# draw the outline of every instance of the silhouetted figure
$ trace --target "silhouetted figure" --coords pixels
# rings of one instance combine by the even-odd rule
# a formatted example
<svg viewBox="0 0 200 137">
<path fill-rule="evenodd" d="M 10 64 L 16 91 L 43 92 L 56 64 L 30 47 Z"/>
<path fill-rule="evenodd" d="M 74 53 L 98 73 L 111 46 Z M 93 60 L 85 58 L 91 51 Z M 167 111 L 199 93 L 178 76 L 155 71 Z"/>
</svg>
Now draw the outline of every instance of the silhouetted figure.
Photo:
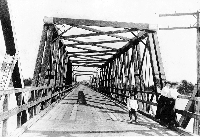
<svg viewBox="0 0 200 137">
<path fill-rule="evenodd" d="M 81 104 L 85 104 L 83 105 L 87 104 L 84 93 L 82 92 L 84 91 L 80 91 L 79 90 L 78 95 L 77 103 Z"/>
</svg>

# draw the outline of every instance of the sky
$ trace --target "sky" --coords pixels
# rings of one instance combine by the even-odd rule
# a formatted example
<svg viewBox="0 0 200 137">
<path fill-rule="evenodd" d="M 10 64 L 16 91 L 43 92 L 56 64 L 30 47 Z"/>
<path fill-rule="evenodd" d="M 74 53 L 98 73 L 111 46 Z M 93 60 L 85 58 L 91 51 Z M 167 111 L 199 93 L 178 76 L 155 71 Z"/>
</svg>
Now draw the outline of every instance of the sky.
<svg viewBox="0 0 200 137">
<path fill-rule="evenodd" d="M 139 23 L 157 24 L 159 27 L 188 26 L 195 24 L 196 20 L 194 16 L 172 17 L 159 17 L 159 14 L 170 13 L 195 12 L 200 9 L 200 2 L 196 0 L 128 0 L 8 0 L 11 17 L 16 40 L 17 49 L 19 50 L 22 73 L 23 77 L 26 78 L 33 77 L 33 73 L 42 32 L 43 22 L 44 16 L 53 17 L 62 17 L 80 19 L 102 20 L 111 21 L 119 21 Z M 196 83 L 197 76 L 196 43 L 196 29 L 191 29 L 187 30 L 158 30 L 158 36 L 159 44 L 161 51 L 161 55 L 167 80 L 174 81 L 180 81 L 184 79 L 188 80 L 189 82 Z M 5 48 L 2 31 L 0 28 L 0 63 L 2 62 L 5 52 Z"/>
</svg>

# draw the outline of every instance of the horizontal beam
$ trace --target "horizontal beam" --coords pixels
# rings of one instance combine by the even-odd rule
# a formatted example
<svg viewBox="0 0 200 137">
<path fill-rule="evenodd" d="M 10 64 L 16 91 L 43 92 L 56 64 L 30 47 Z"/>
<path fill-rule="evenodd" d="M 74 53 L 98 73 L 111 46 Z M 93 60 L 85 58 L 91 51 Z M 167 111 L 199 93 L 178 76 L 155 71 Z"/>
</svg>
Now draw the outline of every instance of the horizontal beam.
<svg viewBox="0 0 200 137">
<path fill-rule="evenodd" d="M 63 18 L 49 17 L 45 17 L 43 21 L 44 21 L 45 24 L 58 24 L 60 25 L 65 24 L 73 26 L 81 25 L 90 26 L 95 26 L 106 27 L 123 28 L 134 28 L 136 30 L 151 30 L 155 31 L 155 28 L 152 28 L 152 26 L 146 23 L 129 23 L 125 22 L 109 21 L 95 20 L 83 19 L 79 19 Z"/>
<path fill-rule="evenodd" d="M 75 73 L 72 75 L 94 75 L 94 73 Z"/>
<path fill-rule="evenodd" d="M 77 76 L 83 76 L 85 74 L 76 74 L 78 75 L 74 75 Z M 94 74 L 89 74 L 92 75 Z"/>
<path fill-rule="evenodd" d="M 83 61 L 78 60 L 76 61 L 77 60 L 72 60 L 72 63 L 101 63 L 106 61 L 104 60 L 103 62 L 102 60 L 100 61 L 101 60 L 95 61 L 87 61 L 89 60 Z"/>
<path fill-rule="evenodd" d="M 68 45 L 64 44 L 65 48 L 66 46 L 70 47 L 83 50 L 94 52 L 96 52 L 96 50 L 93 50 L 85 48 L 79 47 L 75 45 Z"/>
<path fill-rule="evenodd" d="M 103 32 L 103 31 L 92 28 L 85 26 L 75 26 L 75 27 L 87 30 L 94 32 Z M 107 34 L 107 36 L 118 38 L 124 40 L 128 41 L 131 39 L 126 37 L 113 34 Z"/>
<path fill-rule="evenodd" d="M 106 60 L 101 58 L 99 59 L 92 57 L 87 58 L 85 57 L 73 56 L 75 57 L 69 56 L 73 58 L 73 60 L 89 60 L 93 61 L 100 60 Z"/>
<path fill-rule="evenodd" d="M 193 26 L 195 27 L 172 27 L 168 28 L 170 27 L 166 28 L 159 28 L 159 30 L 169 30 L 182 29 L 188 29 L 199 28 L 197 27 Z"/>
<path fill-rule="evenodd" d="M 72 66 L 78 66 L 91 67 L 100 67 L 102 65 L 93 65 L 81 64 L 72 64 Z"/>
<path fill-rule="evenodd" d="M 98 62 L 101 61 L 99 62 L 103 61 L 107 61 L 107 59 L 96 60 L 94 59 L 88 59 L 84 58 L 82 59 L 76 59 L 72 60 L 72 62 L 75 61 L 75 62 L 78 61 L 94 61 Z"/>
<path fill-rule="evenodd" d="M 97 71 L 88 71 L 84 70 L 86 71 L 80 70 L 75 70 L 73 71 L 80 72 L 87 72 L 98 73 Z"/>
<path fill-rule="evenodd" d="M 199 12 L 195 12 L 191 13 L 179 13 L 165 14 L 159 14 L 159 17 L 163 17 L 172 16 L 179 16 L 192 15 L 197 15 L 198 13 Z"/>
<path fill-rule="evenodd" d="M 116 52 L 118 50 L 106 50 L 102 51 L 88 51 L 74 52 L 66 52 L 69 54 L 84 53 L 103 53 L 112 52 Z"/>
<path fill-rule="evenodd" d="M 91 58 L 101 60 L 105 58 L 103 58 L 94 56 L 82 55 L 75 55 L 71 56 L 70 54 L 70 58 L 71 57 L 81 58 L 78 56 L 80 56 L 84 57 L 82 56 L 87 57 L 89 57 L 84 59 L 90 59 L 88 58 L 93 59 Z"/>
<path fill-rule="evenodd" d="M 74 66 L 75 64 L 80 65 L 78 64 L 87 65 L 100 65 L 105 62 L 92 62 L 94 63 L 87 62 L 81 63 L 83 62 L 73 62 Z"/>
<path fill-rule="evenodd" d="M 86 55 L 82 53 L 83 54 L 79 53 L 75 53 L 69 56 L 72 56 L 70 57 L 77 56 L 84 56 L 88 57 L 95 56 L 101 56 L 110 55 L 114 55 L 111 53 L 105 53 L 107 54 L 98 53 L 90 55 L 88 55 L 89 53 Z"/>
<path fill-rule="evenodd" d="M 121 33 L 125 33 L 133 31 L 132 29 L 128 29 L 124 30 L 120 30 L 112 31 L 102 32 L 104 31 L 100 32 L 86 34 L 72 35 L 66 36 L 62 36 L 59 38 L 66 40 L 69 38 L 85 37 L 96 36 L 103 35 L 112 34 Z"/>
</svg>

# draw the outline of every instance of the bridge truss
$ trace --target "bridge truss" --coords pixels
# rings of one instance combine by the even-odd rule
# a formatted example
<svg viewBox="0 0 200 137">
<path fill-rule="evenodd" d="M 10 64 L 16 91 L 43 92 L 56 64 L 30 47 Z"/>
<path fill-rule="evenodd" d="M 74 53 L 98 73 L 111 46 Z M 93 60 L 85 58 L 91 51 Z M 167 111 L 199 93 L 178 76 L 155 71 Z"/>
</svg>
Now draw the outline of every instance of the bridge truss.
<svg viewBox="0 0 200 137">
<path fill-rule="evenodd" d="M 166 80 L 157 36 L 157 26 L 144 23 L 133 23 L 110 21 L 79 19 L 48 17 L 44 17 L 44 24 L 33 76 L 33 88 L 29 89 L 23 89 L 22 77 L 20 73 L 20 67 L 18 53 L 15 43 L 15 38 L 13 32 L 6 0 L 1 0 L 1 22 L 5 40 L 6 52 L 4 64 L 1 70 L 5 75 L 1 81 L 1 99 L 4 100 L 3 107 L 0 117 L 2 124 L 2 136 L 7 136 L 7 119 L 17 113 L 17 123 L 19 127 L 29 119 L 26 113 L 29 113 L 29 117 L 31 118 L 48 108 L 64 97 L 69 90 L 74 87 L 73 84 L 79 77 L 84 75 L 91 77 L 91 86 L 101 93 L 122 104 L 126 104 L 126 100 L 129 94 L 133 93 L 135 86 L 138 91 L 137 99 L 139 102 L 139 109 L 142 114 L 154 117 L 158 99 L 160 94 L 157 91 L 157 87 L 163 88 L 163 82 Z M 11 110 L 8 107 L 8 100 L 9 95 L 15 93 L 17 103 L 17 107 Z M 199 120 L 199 115 L 186 111 L 179 113 Z M 9 91 L 4 89 L 10 86 L 21 89 Z M 190 100 L 199 100 L 194 97 L 184 97 Z M 24 92 L 30 94 L 26 102 Z M 79 70 L 78 67 L 84 67 L 89 70 Z M 95 67 L 96 71 L 90 70 Z"/>
<path fill-rule="evenodd" d="M 155 116 L 155 111 L 147 104 L 144 102 L 151 102 L 153 105 L 159 97 L 156 86 L 158 85 L 162 88 L 164 79 L 166 79 L 162 62 L 158 39 L 157 38 L 156 26 L 154 26 L 149 24 L 137 23 L 115 22 L 111 21 L 89 20 L 85 19 L 54 18 L 45 17 L 43 31 L 34 74 L 34 85 L 39 86 L 52 84 L 56 85 L 71 84 L 73 80 L 78 79 L 74 77 L 85 75 L 91 75 L 91 82 L 98 88 L 99 92 L 103 93 L 112 98 L 126 105 L 126 100 L 129 94 L 133 91 L 133 87 L 137 87 L 140 92 L 138 99 L 143 102 L 140 105 L 140 109 L 145 112 L 150 112 Z M 91 71 L 86 71 L 74 70 L 72 76 L 72 66 L 82 66 L 90 68 L 98 68 L 98 71 L 91 73 Z"/>
</svg>

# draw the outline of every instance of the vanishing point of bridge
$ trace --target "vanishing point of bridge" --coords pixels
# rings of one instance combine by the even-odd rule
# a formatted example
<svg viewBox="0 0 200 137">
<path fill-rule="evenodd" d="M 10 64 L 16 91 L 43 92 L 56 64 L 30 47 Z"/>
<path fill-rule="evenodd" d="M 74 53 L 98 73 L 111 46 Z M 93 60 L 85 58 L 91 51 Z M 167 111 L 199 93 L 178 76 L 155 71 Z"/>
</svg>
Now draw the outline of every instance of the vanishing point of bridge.
<svg viewBox="0 0 200 137">
<path fill-rule="evenodd" d="M 156 110 L 160 93 L 157 92 L 157 86 L 163 88 L 163 84 L 166 79 L 162 62 L 157 35 L 157 26 L 149 24 L 106 21 L 97 20 L 45 17 L 42 34 L 34 70 L 33 83 L 31 88 L 24 88 L 19 61 L 20 59 L 18 51 L 15 44 L 16 39 L 12 29 L 12 24 L 6 0 L 0 0 L 0 6 L 1 22 L 6 48 L 6 54 L 0 71 L 2 75 L 0 82 L 1 110 L 0 114 L 1 124 L 1 134 L 3 137 L 10 136 L 46 136 L 50 137 L 61 136 L 128 136 L 135 135 L 150 136 L 154 135 L 158 136 L 167 135 L 171 136 L 178 135 L 193 135 L 183 130 L 189 123 L 190 119 L 194 119 L 194 133 L 199 135 L 199 110 L 198 85 L 191 97 L 182 96 L 180 97 L 189 100 L 185 110 L 177 110 L 177 113 L 182 115 L 179 121 L 180 127 L 176 127 L 169 129 L 159 124 L 159 120 L 155 119 Z M 128 116 L 126 105 L 127 98 L 133 91 L 136 86 L 138 93 L 137 98 L 139 106 L 138 116 L 139 124 L 127 124 Z M 77 105 L 78 91 L 83 91 L 86 98 L 87 105 Z M 90 75 L 90 83 L 86 85 L 81 84 L 77 82 L 78 77 L 84 75 Z M 78 69 L 82 67 L 88 68 L 87 71 Z M 200 56 L 197 57 L 198 62 Z M 94 70 L 90 71 L 91 67 Z M 200 77 L 198 72 L 198 79 Z"/>
</svg>

